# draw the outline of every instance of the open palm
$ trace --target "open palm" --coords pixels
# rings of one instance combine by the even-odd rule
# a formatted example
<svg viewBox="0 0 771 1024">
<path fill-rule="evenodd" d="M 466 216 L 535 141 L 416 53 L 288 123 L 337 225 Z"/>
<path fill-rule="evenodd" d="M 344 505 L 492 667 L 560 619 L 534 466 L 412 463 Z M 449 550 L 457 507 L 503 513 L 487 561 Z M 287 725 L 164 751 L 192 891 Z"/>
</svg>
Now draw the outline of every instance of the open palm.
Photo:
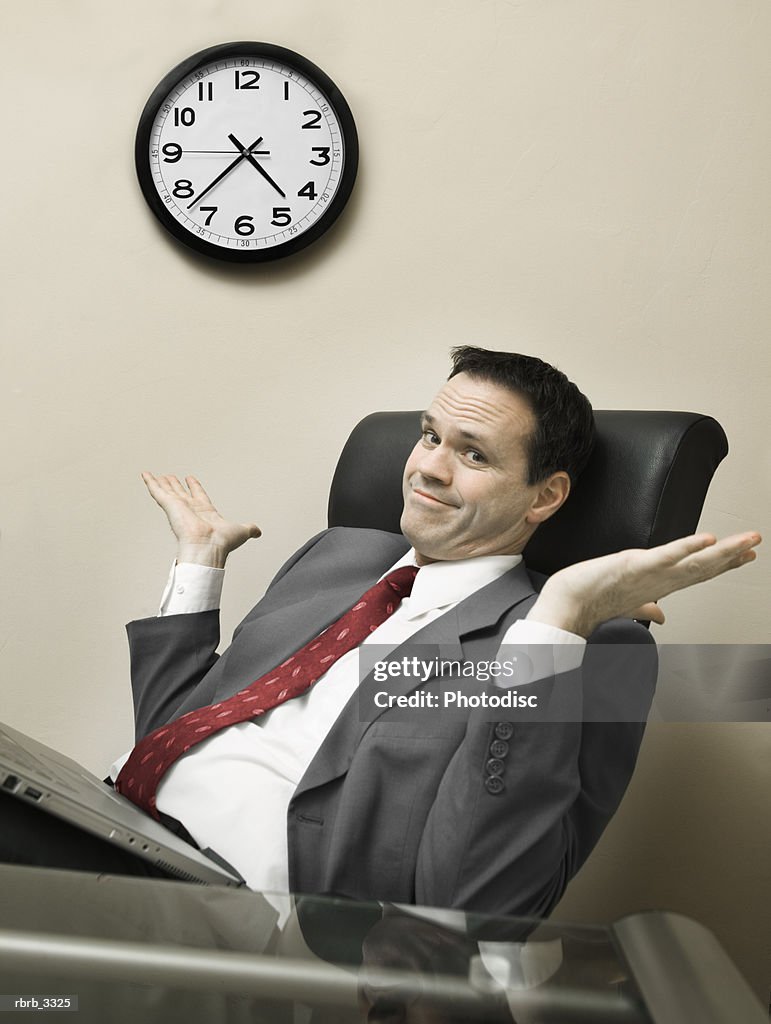
<svg viewBox="0 0 771 1024">
<path fill-rule="evenodd" d="M 177 560 L 209 565 L 220 568 L 224 566 L 228 554 L 251 538 L 259 537 L 262 532 L 254 523 L 240 523 L 227 520 L 219 513 L 200 482 L 193 476 L 185 477 L 185 485 L 174 475 L 156 475 L 144 471 L 142 478 L 152 497 L 163 510 L 178 541 Z"/>
<path fill-rule="evenodd" d="M 755 546 L 762 541 L 757 532 L 746 532 L 718 540 L 711 534 L 692 535 L 649 549 L 631 549 L 574 564 L 557 572 L 548 580 L 528 617 L 555 625 L 583 636 L 589 636 L 599 624 L 617 616 L 626 616 L 663 623 L 665 617 L 656 602 L 667 595 L 746 564 L 756 559 Z"/>
</svg>

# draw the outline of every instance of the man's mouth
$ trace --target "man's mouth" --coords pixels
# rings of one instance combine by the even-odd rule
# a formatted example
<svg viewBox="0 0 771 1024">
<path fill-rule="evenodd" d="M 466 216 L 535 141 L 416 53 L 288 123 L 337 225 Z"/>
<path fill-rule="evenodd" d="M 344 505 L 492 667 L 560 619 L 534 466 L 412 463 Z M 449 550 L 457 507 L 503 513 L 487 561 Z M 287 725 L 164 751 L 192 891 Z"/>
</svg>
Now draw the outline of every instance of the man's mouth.
<svg viewBox="0 0 771 1024">
<path fill-rule="evenodd" d="M 422 489 L 418 488 L 413 488 L 413 494 L 417 495 L 433 504 L 440 505 L 447 507 L 456 507 L 449 503 Z"/>
</svg>

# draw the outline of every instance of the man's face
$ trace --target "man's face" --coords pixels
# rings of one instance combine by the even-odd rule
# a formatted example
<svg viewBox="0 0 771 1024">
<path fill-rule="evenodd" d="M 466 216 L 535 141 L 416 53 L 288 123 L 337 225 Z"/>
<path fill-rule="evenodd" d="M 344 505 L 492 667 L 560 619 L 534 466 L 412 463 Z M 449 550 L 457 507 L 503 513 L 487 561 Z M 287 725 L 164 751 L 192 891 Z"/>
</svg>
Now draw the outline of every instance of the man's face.
<svg viewBox="0 0 771 1024">
<path fill-rule="evenodd" d="M 443 386 L 423 417 L 423 434 L 407 460 L 403 480 L 404 508 L 400 527 L 418 554 L 418 564 L 440 560 L 454 560 L 482 555 L 520 552 L 543 515 L 538 510 L 543 504 L 544 484 L 527 485 L 526 442 L 535 427 L 534 416 L 526 401 L 504 387 L 460 373 Z"/>
</svg>

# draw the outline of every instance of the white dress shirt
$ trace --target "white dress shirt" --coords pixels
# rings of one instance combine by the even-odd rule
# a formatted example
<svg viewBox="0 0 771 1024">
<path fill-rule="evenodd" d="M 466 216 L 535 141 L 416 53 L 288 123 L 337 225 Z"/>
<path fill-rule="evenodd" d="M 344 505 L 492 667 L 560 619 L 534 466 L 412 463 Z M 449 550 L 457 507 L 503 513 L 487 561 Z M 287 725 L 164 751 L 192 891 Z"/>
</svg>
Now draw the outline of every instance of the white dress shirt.
<svg viewBox="0 0 771 1024">
<path fill-rule="evenodd" d="M 203 849 L 211 846 L 242 874 L 251 889 L 288 892 L 287 812 L 290 799 L 332 726 L 358 685 L 358 648 L 346 653 L 304 694 L 282 704 L 252 722 L 241 722 L 218 732 L 172 764 L 157 790 L 157 808 L 181 821 Z M 459 602 L 510 570 L 522 560 L 520 555 L 492 555 L 450 562 L 434 562 L 420 569 L 410 596 L 364 641 L 394 648 Z M 160 607 L 160 615 L 202 612 L 218 608 L 225 570 L 189 564 L 173 565 Z M 536 645 L 536 650 L 548 651 L 549 671 L 565 671 L 580 666 L 585 643 L 583 638 L 541 623 L 522 620 L 512 624 L 503 641 L 519 646 Z M 387 572 L 404 565 L 414 565 L 414 549 L 397 561 Z M 128 753 L 113 764 L 112 775 L 114 779 L 127 758 Z M 538 660 L 529 646 L 531 660 Z"/>
</svg>

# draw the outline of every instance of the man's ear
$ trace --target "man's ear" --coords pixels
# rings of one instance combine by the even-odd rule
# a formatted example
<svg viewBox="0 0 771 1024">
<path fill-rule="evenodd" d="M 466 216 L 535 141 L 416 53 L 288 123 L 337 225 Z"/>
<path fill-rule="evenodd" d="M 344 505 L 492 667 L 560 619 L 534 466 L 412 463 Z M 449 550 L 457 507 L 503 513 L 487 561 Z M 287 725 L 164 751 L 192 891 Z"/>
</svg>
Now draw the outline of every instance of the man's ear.
<svg viewBox="0 0 771 1024">
<path fill-rule="evenodd" d="M 548 519 L 560 508 L 569 495 L 571 484 L 569 475 L 563 471 L 557 471 L 539 484 L 535 485 L 536 491 L 533 501 L 525 518 L 529 524 L 536 526 Z"/>
</svg>

